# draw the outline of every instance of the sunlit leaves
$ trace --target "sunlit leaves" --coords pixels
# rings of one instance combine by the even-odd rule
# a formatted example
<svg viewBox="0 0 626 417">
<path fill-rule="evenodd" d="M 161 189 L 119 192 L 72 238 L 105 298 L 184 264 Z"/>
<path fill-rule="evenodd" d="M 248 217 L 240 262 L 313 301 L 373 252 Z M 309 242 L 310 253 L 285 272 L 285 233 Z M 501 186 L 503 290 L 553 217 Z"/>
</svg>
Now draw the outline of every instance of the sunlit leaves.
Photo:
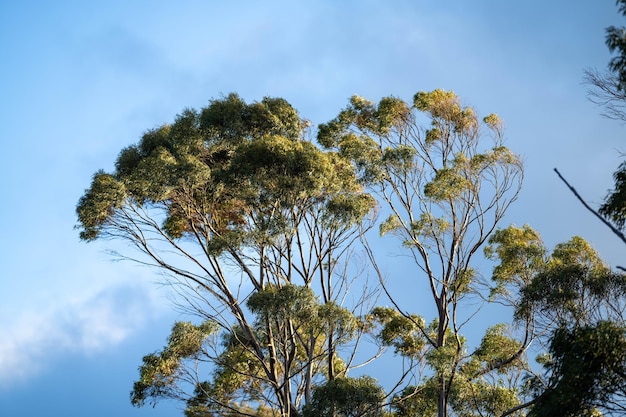
<svg viewBox="0 0 626 417">
<path fill-rule="evenodd" d="M 357 318 L 348 310 L 332 302 L 321 303 L 310 287 L 287 284 L 282 286 L 271 285 L 251 295 L 247 302 L 247 306 L 257 315 L 259 328 L 263 329 L 264 323 L 273 323 L 278 326 L 290 326 L 295 331 L 327 337 L 333 335 L 338 343 L 344 343 L 350 340 L 357 328 Z"/>
<path fill-rule="evenodd" d="M 107 227 L 116 228 L 115 215 L 127 217 L 129 213 L 119 213 L 119 209 L 127 204 L 131 207 L 158 207 L 163 218 L 162 229 L 167 236 L 177 239 L 189 233 L 204 237 L 206 252 L 216 255 L 244 244 L 267 242 L 280 234 L 291 234 L 298 220 L 286 212 L 303 209 L 310 209 L 316 205 L 322 208 L 318 216 L 327 220 L 333 228 L 351 227 L 361 221 L 374 205 L 374 201 L 362 191 L 352 166 L 335 153 L 322 151 L 300 137 L 305 126 L 294 109 L 284 99 L 266 98 L 259 102 L 248 104 L 232 93 L 223 99 L 213 101 L 199 112 L 189 109 L 183 111 L 173 123 L 146 132 L 138 144 L 123 149 L 116 162 L 116 171 L 112 174 L 98 173 L 77 207 L 83 239 L 93 240 Z"/>
<path fill-rule="evenodd" d="M 462 107 L 458 98 L 453 92 L 438 89 L 431 92 L 418 92 L 414 97 L 414 105 L 416 109 L 430 114 L 433 120 L 433 127 L 440 128 L 447 123 L 455 133 L 461 133 L 471 131 L 478 127 L 478 121 L 473 109 L 470 107 Z"/>
<path fill-rule="evenodd" d="M 441 89 L 437 89 L 431 92 L 426 92 L 422 91 L 415 94 L 413 103 L 416 108 L 421 111 L 428 112 L 434 117 L 444 117 L 451 118 L 451 116 L 461 111 L 461 109 L 458 97 L 451 91 L 446 91 Z"/>
<path fill-rule="evenodd" d="M 401 417 L 411 417 L 415 416 L 432 417 L 437 416 L 437 408 L 438 388 L 435 379 L 427 379 L 421 386 L 410 386 L 406 387 L 397 395 L 396 395 L 392 404 L 396 416 Z"/>
<path fill-rule="evenodd" d="M 104 224 L 117 208 L 121 207 L 124 203 L 127 195 L 124 184 L 116 180 L 114 176 L 107 174 L 103 171 L 99 171 L 94 175 L 90 189 L 79 200 L 76 211 L 82 227 L 80 235 L 81 239 L 89 241 L 97 238 Z"/>
<path fill-rule="evenodd" d="M 412 116 L 410 107 L 403 101 L 394 97 L 384 97 L 379 103 L 375 113 L 377 122 L 376 131 L 381 134 L 387 134 L 393 126 L 397 128 L 406 124 Z"/>
<path fill-rule="evenodd" d="M 210 136 L 216 138 L 218 143 L 235 145 L 249 139 L 266 135 L 279 135 L 294 139 L 299 138 L 302 127 L 302 123 L 296 111 L 285 100 L 278 98 L 265 98 L 259 103 L 247 104 L 236 94 L 231 94 L 220 100 L 212 100 L 209 106 L 201 110 L 200 127 Z"/>
<path fill-rule="evenodd" d="M 447 218 L 443 217 L 436 218 L 431 212 L 423 212 L 418 219 L 410 224 L 411 231 L 414 235 L 423 237 L 425 239 L 436 239 L 436 237 L 447 232 L 450 226 L 449 220 Z"/>
<path fill-rule="evenodd" d="M 416 150 L 409 146 L 402 145 L 392 148 L 390 147 L 386 148 L 382 157 L 382 162 L 386 168 L 399 172 L 406 172 L 411 169 L 415 169 L 414 159 L 416 155 Z"/>
<path fill-rule="evenodd" d="M 338 378 L 330 380 L 324 384 L 315 388 L 311 403 L 304 410 L 304 417 L 382 417 L 384 414 L 382 406 L 385 395 L 383 388 L 379 385 L 375 379 L 367 376 L 363 376 L 358 378 Z"/>
<path fill-rule="evenodd" d="M 499 264 L 494 267 L 492 277 L 495 286 L 492 290 L 492 296 L 496 294 L 508 295 L 513 291 L 517 291 L 522 287 L 530 282 L 534 275 L 542 269 L 545 263 L 546 249 L 538 233 L 526 224 L 520 228 L 512 225 L 504 229 L 497 230 L 489 239 L 489 245 L 485 247 L 484 252 L 488 259 L 499 259 Z"/>
<path fill-rule="evenodd" d="M 376 206 L 376 202 L 371 195 L 363 193 L 340 193 L 330 198 L 327 203 L 321 219 L 323 220 L 324 224 L 333 229 L 343 226 L 351 226 L 356 224 L 362 220 Z"/>
<path fill-rule="evenodd" d="M 408 283 L 423 277 L 426 290 L 432 295 L 437 314 L 428 326 L 421 317 L 381 308 L 374 309 L 372 316 L 380 343 L 389 346 L 412 363 L 419 363 L 431 372 L 431 377 L 406 398 L 398 399 L 398 409 L 408 410 L 405 415 L 446 415 L 448 408 L 438 410 L 437 397 L 459 395 L 455 413 L 461 414 L 463 407 L 470 407 L 468 413 L 493 412 L 497 400 L 506 405 L 505 397 L 515 398 L 515 393 L 505 388 L 489 385 L 492 381 L 467 381 L 463 378 L 478 378 L 479 372 L 496 373 L 489 367 L 522 366 L 506 355 L 516 355 L 520 349 L 493 335 L 481 351 L 493 350 L 479 358 L 467 353 L 457 314 L 462 308 L 461 300 L 473 291 L 479 291 L 478 280 L 481 274 L 472 267 L 471 259 L 495 228 L 509 205 L 517 196 L 523 174 L 522 160 L 502 145 L 502 121 L 494 113 L 481 120 L 473 108 L 463 105 L 454 92 L 439 90 L 416 93 L 411 104 L 394 97 L 386 97 L 375 103 L 359 96 L 352 97 L 348 106 L 334 119 L 319 127 L 318 142 L 352 161 L 362 183 L 388 204 L 390 210 L 379 226 L 380 236 L 390 233 L 399 238 L 416 263 L 416 272 L 398 278 Z M 474 396 L 473 402 L 463 403 L 461 383 L 485 393 L 482 397 Z M 486 358 L 502 347 L 502 354 L 492 361 Z M 481 369 L 470 372 L 469 363 Z M 487 144 L 483 139 L 483 131 L 488 131 Z M 431 398 L 421 396 L 427 391 Z"/>
<path fill-rule="evenodd" d="M 381 237 L 390 232 L 392 232 L 398 229 L 402 226 L 399 217 L 395 214 L 391 214 L 385 221 L 380 224 L 379 228 L 379 232 Z"/>
<path fill-rule="evenodd" d="M 452 168 L 443 168 L 437 171 L 434 178 L 424 186 L 424 195 L 429 198 L 435 201 L 448 200 L 452 200 L 459 197 L 473 184 L 458 171 Z"/>
<path fill-rule="evenodd" d="M 493 113 L 483 118 L 483 122 L 496 132 L 501 132 L 503 123 L 502 119 L 501 119 L 497 114 Z"/>
<path fill-rule="evenodd" d="M 455 415 L 462 417 L 493 416 L 499 416 L 520 403 L 517 393 L 515 390 L 505 386 L 505 381 L 501 380 L 495 384 L 482 381 L 472 382 L 474 383 L 464 382 L 460 379 L 453 388 L 451 398 L 452 407 L 455 411 Z"/>
<path fill-rule="evenodd" d="M 523 289 L 516 313 L 516 317 L 526 317 L 536 309 L 549 313 L 552 317 L 562 320 L 572 320 L 576 322 L 585 322 L 603 301 L 611 299 L 612 292 L 617 288 L 613 285 L 620 282 L 614 274 L 601 260 L 595 250 L 580 237 L 574 237 L 570 241 L 556 246 L 547 265 L 533 277 L 532 281 Z"/>
<path fill-rule="evenodd" d="M 503 324 L 498 324 L 487 329 L 479 346 L 474 355 L 476 359 L 484 363 L 484 367 L 496 369 L 498 373 L 506 374 L 511 367 L 520 365 L 520 358 L 514 361 L 510 360 L 519 356 L 519 352 L 523 347 L 520 341 L 513 339 L 507 333 L 507 327 Z"/>
<path fill-rule="evenodd" d="M 213 362 L 215 368 L 211 383 L 207 383 L 203 393 L 207 395 L 206 402 L 217 401 L 230 404 L 236 408 L 239 399 L 255 400 L 262 396 L 263 388 L 263 373 L 262 364 L 258 361 L 250 347 L 250 342 L 238 326 L 230 332 L 222 335 L 222 342 L 223 350 Z"/>
<path fill-rule="evenodd" d="M 140 406 L 149 399 L 154 403 L 163 397 L 175 397 L 177 390 L 177 378 L 185 360 L 194 358 L 201 354 L 202 347 L 206 339 L 216 332 L 217 328 L 215 323 L 207 321 L 199 325 L 195 325 L 189 322 L 177 322 L 173 327 L 166 346 L 159 352 L 145 356 L 140 370 L 140 378 L 134 385 L 131 397 L 133 405 Z"/>
<path fill-rule="evenodd" d="M 400 314 L 397 310 L 386 307 L 377 307 L 371 313 L 371 317 L 380 324 L 381 328 L 378 336 L 384 345 L 393 346 L 396 353 L 409 357 L 419 357 L 424 354 L 427 341 L 424 336 L 425 323 L 423 318 L 416 315 L 406 317 Z"/>
<path fill-rule="evenodd" d="M 255 293 L 248 299 L 247 304 L 251 311 L 258 315 L 261 320 L 269 320 L 284 321 L 290 318 L 295 318 L 303 324 L 317 306 L 317 301 L 313 292 L 309 287 L 292 285 L 279 286 L 271 285 L 260 291 Z"/>
<path fill-rule="evenodd" d="M 377 204 L 359 182 L 357 169 L 346 153 L 362 160 L 364 168 L 381 154 L 376 144 L 361 137 L 352 149 L 346 141 L 345 152 L 321 149 L 306 139 L 309 125 L 285 99 L 267 97 L 258 102 L 247 103 L 235 94 L 211 101 L 203 109 L 184 109 L 172 122 L 145 132 L 137 143 L 121 150 L 112 173 L 98 172 L 77 207 L 82 239 L 91 240 L 104 236 L 128 241 L 139 252 L 136 261 L 158 268 L 176 289 L 185 309 L 220 323 L 225 344 L 199 347 L 193 328 L 177 325 L 165 349 L 146 357 L 133 396 L 134 403 L 141 406 L 146 398 L 173 398 L 188 401 L 188 414 L 251 412 L 246 401 L 263 401 L 273 414 L 299 409 L 303 397 L 309 398 L 314 380 L 341 375 L 347 370 L 338 350 L 353 339 L 362 326 L 351 311 L 338 304 L 347 291 L 348 260 L 353 248 L 349 247 L 369 224 L 363 222 Z M 393 113 L 400 103 L 391 101 L 380 109 L 381 129 L 395 125 Z M 362 116 L 376 110 L 364 100 L 353 100 Z M 206 371 L 204 362 L 215 366 L 213 375 L 200 375 Z M 313 293 L 321 281 L 323 298 Z M 389 163 L 400 163 L 401 154 Z"/>
</svg>

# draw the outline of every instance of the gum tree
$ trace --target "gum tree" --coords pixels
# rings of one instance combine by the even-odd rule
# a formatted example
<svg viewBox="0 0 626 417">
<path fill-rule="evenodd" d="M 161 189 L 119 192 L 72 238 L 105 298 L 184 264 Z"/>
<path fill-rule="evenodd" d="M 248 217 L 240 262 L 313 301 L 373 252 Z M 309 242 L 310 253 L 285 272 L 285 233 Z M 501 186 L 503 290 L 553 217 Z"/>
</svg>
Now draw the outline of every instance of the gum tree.
<svg viewBox="0 0 626 417">
<path fill-rule="evenodd" d="M 543 367 L 543 374 L 527 374 L 525 386 L 529 389 L 527 401 L 509 410 L 504 415 L 512 414 L 513 410 L 528 410 L 528 416 L 540 416 L 621 415 L 626 411 L 625 395 L 626 377 L 626 330 L 624 324 L 626 277 L 611 270 L 588 243 L 578 236 L 557 245 L 549 256 L 537 232 L 526 226 L 519 228 L 512 226 L 498 232 L 490 239 L 489 254 L 500 261 L 494 273 L 501 288 L 518 288 L 514 299 L 515 317 L 517 322 L 531 323 L 536 330 L 539 355 L 537 360 Z"/>
<path fill-rule="evenodd" d="M 394 295 L 389 293 L 396 309 L 376 309 L 374 313 L 382 327 L 383 341 L 396 347 L 397 352 L 430 369 L 429 376 L 403 392 L 398 403 L 407 415 L 479 415 L 494 405 L 515 404 L 514 389 L 497 389 L 506 385 L 500 371 L 513 367 L 523 368 L 522 357 L 530 338 L 528 332 L 520 341 L 509 338 L 506 326 L 497 326 L 487 331 L 481 345 L 472 352 L 462 334 L 463 326 L 473 315 L 460 316 L 471 295 L 481 294 L 479 275 L 472 262 L 517 196 L 521 186 L 523 171 L 521 159 L 503 145 L 502 123 L 496 115 L 490 115 L 481 120 L 471 107 L 462 106 L 458 97 L 452 92 L 436 90 L 415 94 L 412 104 L 393 97 L 385 97 L 376 104 L 358 96 L 352 97 L 349 106 L 330 122 L 319 126 L 318 140 L 321 145 L 351 160 L 358 172 L 360 180 L 382 203 L 389 216 L 380 226 L 381 235 L 390 234 L 399 239 L 414 262 L 414 269 L 401 278 L 404 291 L 428 292 L 432 301 L 429 321 L 396 302 Z M 370 250 L 371 259 L 375 262 L 376 255 Z M 482 291 L 485 300 L 490 295 Z"/>
<path fill-rule="evenodd" d="M 345 376 L 353 356 L 340 357 L 340 348 L 360 333 L 355 309 L 367 300 L 357 300 L 350 310 L 342 305 L 355 271 L 348 265 L 354 245 L 367 225 L 374 202 L 358 182 L 354 168 L 336 152 L 321 150 L 306 139 L 307 124 L 286 100 L 271 98 L 249 104 L 232 94 L 199 110 L 186 109 L 172 123 L 147 131 L 138 143 L 121 150 L 112 173 L 98 171 L 77 206 L 80 234 L 82 240 L 110 239 L 128 242 L 136 251 L 120 255 L 158 269 L 176 292 L 180 308 L 201 318 L 201 324 L 177 323 L 164 349 L 145 357 L 131 397 L 135 406 L 165 398 L 187 401 L 187 414 L 249 415 L 270 412 L 286 416 L 298 416 L 303 404 L 310 401 L 314 384 Z M 356 292 L 368 296 L 368 288 Z"/>
</svg>

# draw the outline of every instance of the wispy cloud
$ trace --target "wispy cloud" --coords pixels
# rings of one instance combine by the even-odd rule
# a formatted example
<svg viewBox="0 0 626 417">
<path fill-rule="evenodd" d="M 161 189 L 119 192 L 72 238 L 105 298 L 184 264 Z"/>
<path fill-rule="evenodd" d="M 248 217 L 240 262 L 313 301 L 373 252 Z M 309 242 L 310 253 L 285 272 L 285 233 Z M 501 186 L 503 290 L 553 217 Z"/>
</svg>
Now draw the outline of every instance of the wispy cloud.
<svg viewBox="0 0 626 417">
<path fill-rule="evenodd" d="M 130 287 L 120 285 L 98 291 L 82 297 L 60 303 L 51 302 L 48 306 L 32 307 L 21 310 L 18 316 L 0 323 L 0 331 L 4 336 L 0 341 L 0 388 L 25 381 L 43 371 L 56 359 L 65 355 L 91 355 L 112 347 L 122 342 L 151 318 L 159 311 L 164 311 L 158 306 L 156 294 L 145 286 Z"/>
</svg>

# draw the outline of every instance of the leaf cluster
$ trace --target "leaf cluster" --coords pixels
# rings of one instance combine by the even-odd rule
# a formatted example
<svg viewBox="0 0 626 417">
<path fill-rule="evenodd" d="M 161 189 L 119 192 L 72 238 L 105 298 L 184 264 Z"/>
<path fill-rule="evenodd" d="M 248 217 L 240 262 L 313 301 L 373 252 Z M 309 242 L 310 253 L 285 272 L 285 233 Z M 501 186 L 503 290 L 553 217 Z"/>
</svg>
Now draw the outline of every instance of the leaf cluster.
<svg viewBox="0 0 626 417">
<path fill-rule="evenodd" d="M 623 396 L 626 383 L 626 329 L 622 324 L 609 321 L 600 321 L 591 325 L 575 326 L 561 326 L 552 337 L 550 346 L 551 360 L 545 366 L 551 373 L 548 389 L 539 395 L 535 404 L 528 416 L 537 417 L 558 415 L 566 417 L 585 415 L 592 415 L 597 408 L 611 411 L 614 395 Z"/>
<path fill-rule="evenodd" d="M 166 346 L 161 351 L 144 356 L 142 365 L 139 369 L 140 376 L 138 381 L 134 383 L 131 399 L 132 405 L 141 406 L 149 399 L 155 404 L 160 398 L 177 398 L 178 386 L 178 381 L 184 371 L 184 361 L 197 359 L 201 354 L 205 341 L 218 330 L 215 323 L 207 321 L 199 325 L 195 325 L 190 322 L 178 322 L 174 324 Z"/>
<path fill-rule="evenodd" d="M 358 378 L 351 378 L 345 377 L 332 379 L 314 389 L 312 400 L 303 410 L 303 416 L 308 417 L 383 417 L 385 414 L 382 408 L 385 396 L 385 392 L 375 379 L 368 376 L 362 376 Z"/>
<path fill-rule="evenodd" d="M 139 143 L 123 149 L 117 159 L 114 173 L 97 172 L 90 187 L 78 202 L 77 209 L 81 239 L 93 240 L 110 230 L 114 236 L 129 234 L 124 222 L 141 210 L 158 209 L 162 214 L 161 229 L 173 240 L 187 235 L 200 236 L 206 241 L 206 251 L 217 255 L 228 248 L 233 248 L 248 243 L 266 240 L 293 230 L 300 218 L 293 215 L 294 208 L 309 210 L 315 205 L 321 206 L 320 216 L 332 227 L 351 226 L 359 222 L 373 208 L 374 200 L 365 193 L 356 181 L 354 167 L 331 152 L 323 152 L 302 137 L 306 125 L 291 106 L 283 99 L 265 98 L 261 102 L 246 104 L 234 93 L 221 100 L 215 100 L 199 111 L 187 109 L 176 118 L 175 122 L 146 132 Z"/>
</svg>

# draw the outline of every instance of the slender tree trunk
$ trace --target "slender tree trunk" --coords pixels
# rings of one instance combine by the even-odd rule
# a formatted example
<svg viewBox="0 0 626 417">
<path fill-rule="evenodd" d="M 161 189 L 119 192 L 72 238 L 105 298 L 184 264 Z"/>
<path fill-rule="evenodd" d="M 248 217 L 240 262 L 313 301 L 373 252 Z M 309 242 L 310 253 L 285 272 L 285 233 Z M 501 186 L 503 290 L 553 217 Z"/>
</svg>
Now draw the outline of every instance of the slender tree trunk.
<svg viewBox="0 0 626 417">
<path fill-rule="evenodd" d="M 332 324 L 331 324 L 328 336 L 328 377 L 329 381 L 333 380 L 335 376 L 334 363 L 334 347 L 333 332 L 333 328 Z"/>
<path fill-rule="evenodd" d="M 438 326 L 437 345 L 436 349 L 443 349 L 446 345 L 447 340 L 446 335 L 448 327 L 448 318 L 446 305 L 447 295 L 447 291 L 443 288 L 436 302 L 438 309 Z M 448 383 L 445 373 L 441 369 L 438 376 L 438 394 L 437 413 L 438 417 L 447 417 L 448 413 L 448 394 L 449 390 Z"/>
<path fill-rule="evenodd" d="M 439 392 L 438 397 L 437 412 L 438 417 L 447 417 L 448 405 L 448 391 L 447 382 L 446 378 L 444 374 L 440 374 L 438 377 Z"/>
</svg>

